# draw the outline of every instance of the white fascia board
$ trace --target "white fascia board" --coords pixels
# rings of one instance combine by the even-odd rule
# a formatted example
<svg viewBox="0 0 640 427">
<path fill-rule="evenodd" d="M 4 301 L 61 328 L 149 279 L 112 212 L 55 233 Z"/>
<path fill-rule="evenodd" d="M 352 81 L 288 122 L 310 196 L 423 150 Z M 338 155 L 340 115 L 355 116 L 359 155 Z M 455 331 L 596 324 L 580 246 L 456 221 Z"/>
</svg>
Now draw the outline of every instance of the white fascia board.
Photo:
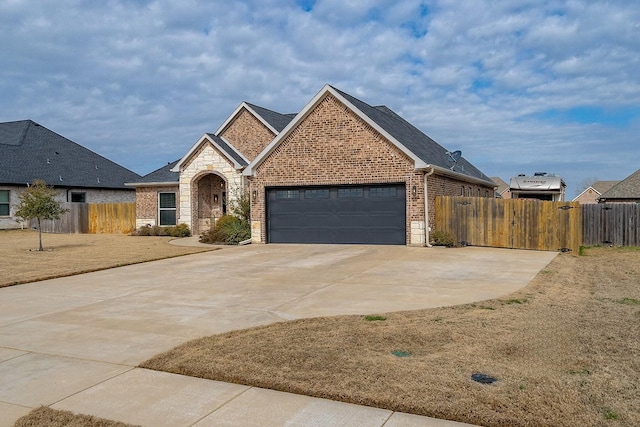
<svg viewBox="0 0 640 427">
<path fill-rule="evenodd" d="M 226 139 L 218 135 L 217 136 L 217 137 L 223 140 L 234 152 L 244 160 L 247 164 L 251 162 L 238 150 Z"/>
<path fill-rule="evenodd" d="M 414 161 L 415 169 L 422 169 L 428 165 L 413 153 L 352 104 L 330 86 L 326 84 L 312 99 L 271 142 L 263 150 L 243 171 L 243 175 L 248 176 L 253 176 L 256 169 L 292 131 L 299 123 L 303 121 L 316 106 L 323 100 L 328 92 L 344 104 L 358 116 L 397 147 L 410 158 Z"/>
<path fill-rule="evenodd" d="M 180 160 L 171 171 L 174 172 L 180 172 L 183 164 L 190 158 L 193 153 L 197 151 L 203 143 L 208 142 L 212 144 L 234 167 L 237 170 L 241 170 L 244 166 L 240 164 L 232 157 L 227 154 L 208 134 L 204 134 L 190 149 Z M 233 148 L 236 152 L 235 148 Z"/>
<path fill-rule="evenodd" d="M 220 135 L 224 130 L 236 117 L 242 110 L 244 108 L 250 113 L 257 119 L 275 135 L 278 135 L 278 133 L 275 129 L 250 107 L 246 102 L 242 102 L 214 133 L 216 136 L 220 136 Z"/>
<path fill-rule="evenodd" d="M 197 140 L 197 141 L 189 150 L 178 162 L 170 171 L 173 172 L 180 172 L 180 168 L 188 159 L 199 147 L 202 143 L 205 140 L 209 139 L 206 133 L 202 137 Z"/>
<path fill-rule="evenodd" d="M 593 190 L 599 196 L 601 196 L 601 193 L 599 192 L 594 188 L 590 186 L 584 190 L 577 196 L 571 201 L 577 201 L 577 199 L 578 199 L 589 190 Z"/>
</svg>

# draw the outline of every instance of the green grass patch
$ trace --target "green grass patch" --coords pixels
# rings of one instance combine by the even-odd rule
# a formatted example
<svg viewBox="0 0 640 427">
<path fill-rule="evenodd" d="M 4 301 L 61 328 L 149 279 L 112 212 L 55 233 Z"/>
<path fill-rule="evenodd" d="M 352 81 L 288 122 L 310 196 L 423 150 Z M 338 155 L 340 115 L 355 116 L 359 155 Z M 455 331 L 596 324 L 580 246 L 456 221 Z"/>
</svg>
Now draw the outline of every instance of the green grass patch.
<svg viewBox="0 0 640 427">
<path fill-rule="evenodd" d="M 385 321 L 386 319 L 386 317 L 379 315 L 367 315 L 363 318 L 367 321 Z"/>
<path fill-rule="evenodd" d="M 634 305 L 640 305 L 640 299 L 625 297 L 624 298 L 617 300 L 614 301 L 621 304 Z"/>
<path fill-rule="evenodd" d="M 605 412 L 605 419 L 610 420 L 618 420 L 620 415 L 613 410 L 611 409 L 606 409 Z"/>
</svg>

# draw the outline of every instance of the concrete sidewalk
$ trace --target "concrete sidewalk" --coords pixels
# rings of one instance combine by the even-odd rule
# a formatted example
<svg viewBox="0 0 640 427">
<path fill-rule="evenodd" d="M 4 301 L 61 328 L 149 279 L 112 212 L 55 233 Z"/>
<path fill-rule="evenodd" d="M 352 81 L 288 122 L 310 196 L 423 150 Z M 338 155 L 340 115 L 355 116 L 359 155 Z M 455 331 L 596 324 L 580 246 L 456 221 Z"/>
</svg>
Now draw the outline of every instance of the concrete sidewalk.
<svg viewBox="0 0 640 427">
<path fill-rule="evenodd" d="M 35 407 L 43 405 L 146 426 L 241 425 L 279 426 L 284 424 L 312 426 L 457 426 L 461 424 L 315 398 L 140 369 L 135 365 L 192 338 L 289 319 L 340 314 L 367 314 L 465 303 L 502 296 L 525 286 L 557 253 L 480 248 L 434 249 L 388 246 L 278 245 L 250 245 L 0 289 L 0 426 L 8 426 Z"/>
</svg>

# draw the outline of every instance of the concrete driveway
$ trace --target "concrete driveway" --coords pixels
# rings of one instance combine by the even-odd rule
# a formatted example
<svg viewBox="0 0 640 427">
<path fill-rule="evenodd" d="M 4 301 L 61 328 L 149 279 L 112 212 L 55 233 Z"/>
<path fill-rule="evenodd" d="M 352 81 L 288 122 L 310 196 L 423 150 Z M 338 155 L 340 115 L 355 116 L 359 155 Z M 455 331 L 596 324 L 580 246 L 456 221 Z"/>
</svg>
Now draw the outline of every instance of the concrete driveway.
<svg viewBox="0 0 640 427">
<path fill-rule="evenodd" d="M 44 405 L 145 425 L 248 425 L 246 420 L 239 417 L 271 407 L 271 391 L 134 369 L 139 362 L 192 338 L 290 319 L 341 314 L 367 314 L 459 304 L 500 297 L 524 287 L 557 253 L 483 248 L 433 249 L 393 246 L 271 245 L 250 245 L 0 289 L 0 426 L 9 425 L 32 408 Z M 352 415 L 356 425 L 424 425 L 424 419 L 366 407 L 372 419 L 369 424 L 356 406 L 326 401 L 321 405 L 290 394 L 285 399 L 292 408 L 290 414 L 271 420 L 273 426 L 300 416 L 301 406 L 311 416 L 309 405 L 316 405 L 320 414 L 341 413 L 336 404 Z M 267 414 L 257 419 L 260 425 L 269 425 Z"/>
</svg>

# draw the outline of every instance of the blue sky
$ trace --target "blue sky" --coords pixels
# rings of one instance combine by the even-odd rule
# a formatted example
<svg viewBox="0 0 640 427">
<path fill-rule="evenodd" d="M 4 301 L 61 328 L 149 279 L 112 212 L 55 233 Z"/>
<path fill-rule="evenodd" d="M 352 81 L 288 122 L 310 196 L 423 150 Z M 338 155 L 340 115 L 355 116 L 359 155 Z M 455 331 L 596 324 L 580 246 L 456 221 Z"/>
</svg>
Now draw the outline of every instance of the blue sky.
<svg viewBox="0 0 640 427">
<path fill-rule="evenodd" d="M 569 185 L 567 197 L 572 199 L 583 180 L 621 180 L 640 168 L 640 4 L 636 0 L 601 2 L 583 0 L 542 2 L 535 0 L 507 1 L 455 0 L 440 1 L 308 0 L 203 1 L 195 0 L 170 1 L 112 0 L 103 2 L 73 1 L 3 0 L 0 7 L 0 121 L 31 119 L 143 175 L 182 156 L 203 133 L 215 131 L 243 100 L 284 113 L 299 111 L 327 82 L 373 105 L 386 104 L 451 151 L 457 150 L 488 175 L 507 179 L 518 174 L 544 171 L 561 175 Z"/>
</svg>

